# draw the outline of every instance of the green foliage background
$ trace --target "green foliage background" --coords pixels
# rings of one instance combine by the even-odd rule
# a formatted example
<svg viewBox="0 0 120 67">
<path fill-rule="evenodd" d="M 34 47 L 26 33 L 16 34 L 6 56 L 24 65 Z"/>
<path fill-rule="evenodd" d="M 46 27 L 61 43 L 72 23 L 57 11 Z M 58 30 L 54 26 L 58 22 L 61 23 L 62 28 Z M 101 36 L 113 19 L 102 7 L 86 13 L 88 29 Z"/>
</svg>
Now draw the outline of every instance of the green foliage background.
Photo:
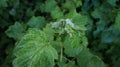
<svg viewBox="0 0 120 67">
<path fill-rule="evenodd" d="M 86 28 L 87 30 L 85 31 L 87 39 L 88 39 L 88 46 L 82 51 L 80 56 L 75 60 L 67 63 L 65 64 L 62 62 L 57 64 L 62 67 L 64 67 L 61 65 L 65 65 L 65 67 L 77 67 L 76 65 L 83 67 L 93 67 L 92 65 L 93 63 L 94 67 L 100 67 L 96 65 L 99 64 L 102 66 L 104 62 L 107 67 L 120 67 L 120 41 L 120 1 L 118 0 L 71 0 L 0 0 L 0 67 L 13 67 L 13 61 L 15 57 L 14 58 L 13 52 L 14 54 L 13 50 L 18 43 L 24 35 L 25 35 L 29 32 L 27 30 L 30 28 L 36 28 L 35 29 L 43 30 L 47 24 L 61 20 L 61 19 L 72 18 L 74 23 L 79 26 L 83 28 L 82 29 Z M 70 54 L 69 51 L 71 50 L 67 49 L 69 50 L 65 50 L 68 55 L 73 56 L 71 57 L 66 57 L 70 60 L 75 54 Z M 47 50 L 52 50 L 54 55 L 56 56 L 56 53 L 54 49 L 50 46 L 47 46 L 51 48 Z M 90 62 L 88 65 L 89 66 L 85 66 L 90 58 L 92 58 L 93 58 Z M 40 31 L 35 31 L 34 32 L 39 34 Z M 78 64 L 76 64 L 76 60 L 80 60 L 78 62 Z M 53 60 L 57 58 L 55 57 L 51 58 L 53 59 Z M 95 58 L 97 58 L 101 59 L 99 60 L 96 60 Z M 65 47 L 69 47 L 67 44 Z M 101 60 L 104 61 L 101 64 Z M 52 60 L 50 64 L 52 64 L 53 61 Z M 93 55 L 96 57 L 94 58 L 93 57 Z M 36 34 L 35 37 L 37 37 Z M 35 33 L 30 33 L 33 34 Z M 52 33 L 47 33 L 50 34 Z M 58 51 L 59 53 L 59 48 Z"/>
</svg>

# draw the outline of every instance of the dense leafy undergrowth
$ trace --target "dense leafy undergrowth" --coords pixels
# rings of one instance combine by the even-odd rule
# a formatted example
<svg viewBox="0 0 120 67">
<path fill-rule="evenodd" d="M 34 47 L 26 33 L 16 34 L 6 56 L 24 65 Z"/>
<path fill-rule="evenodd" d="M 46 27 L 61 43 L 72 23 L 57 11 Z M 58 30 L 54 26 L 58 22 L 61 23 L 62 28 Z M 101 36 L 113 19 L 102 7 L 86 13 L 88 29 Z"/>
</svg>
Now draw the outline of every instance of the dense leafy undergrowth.
<svg viewBox="0 0 120 67">
<path fill-rule="evenodd" d="M 120 67 L 120 63 L 119 65 L 120 59 L 120 27 L 120 1 L 118 0 L 104 0 L 106 1 L 100 0 L 0 0 L 0 38 L 0 67 Z"/>
</svg>

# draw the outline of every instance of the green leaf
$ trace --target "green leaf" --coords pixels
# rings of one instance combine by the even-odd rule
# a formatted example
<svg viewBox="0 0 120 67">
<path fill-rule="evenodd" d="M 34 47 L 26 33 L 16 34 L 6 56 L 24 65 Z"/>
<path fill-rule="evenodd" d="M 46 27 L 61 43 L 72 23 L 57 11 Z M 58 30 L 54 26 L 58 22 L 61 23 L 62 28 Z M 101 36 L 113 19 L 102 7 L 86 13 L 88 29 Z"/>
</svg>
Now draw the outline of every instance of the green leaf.
<svg viewBox="0 0 120 67">
<path fill-rule="evenodd" d="M 30 8 L 28 8 L 26 12 L 26 16 L 29 17 L 34 16 L 35 12 L 36 11 L 34 11 Z"/>
<path fill-rule="evenodd" d="M 46 0 L 45 3 L 44 7 L 41 7 L 45 9 L 45 12 L 50 12 L 55 9 L 56 5 L 57 4 L 55 0 Z"/>
<path fill-rule="evenodd" d="M 120 13 L 119 11 L 115 19 L 115 26 L 114 24 L 115 29 L 119 30 L 120 32 Z"/>
<path fill-rule="evenodd" d="M 0 0 L 0 8 L 5 7 L 7 7 L 8 6 L 7 1 L 9 0 Z"/>
<path fill-rule="evenodd" d="M 72 0 L 76 6 L 77 7 L 82 6 L 82 0 Z"/>
<path fill-rule="evenodd" d="M 117 0 L 107 0 L 108 3 L 113 6 L 116 6 L 116 1 L 119 1 Z"/>
<path fill-rule="evenodd" d="M 58 59 L 58 55 L 56 50 L 52 47 L 50 43 L 49 38 L 45 37 L 48 35 L 42 31 L 38 29 L 31 29 L 27 32 L 29 33 L 27 34 L 22 38 L 20 42 L 19 41 L 14 51 L 14 54 L 16 57 L 13 62 L 13 66 L 16 67 L 54 67 L 55 63 L 54 62 L 55 59 Z"/>
<path fill-rule="evenodd" d="M 93 55 L 90 53 L 88 49 L 84 48 L 81 52 L 77 58 L 78 66 L 81 67 L 87 67 L 87 64 L 90 59 L 91 59 Z"/>
<path fill-rule="evenodd" d="M 71 62 L 67 63 L 65 67 L 76 67 L 75 62 L 73 61 L 69 61 Z"/>
<path fill-rule="evenodd" d="M 76 7 L 74 3 L 72 1 L 68 0 L 63 4 L 63 8 L 70 10 L 77 8 Z"/>
<path fill-rule="evenodd" d="M 19 23 L 20 22 L 15 22 L 15 24 L 10 26 L 9 27 L 5 32 L 7 35 L 8 36 L 11 38 L 13 38 L 15 40 L 20 40 L 21 38 L 25 33 L 25 26 Z"/>
<path fill-rule="evenodd" d="M 74 24 L 75 24 L 83 28 L 83 29 L 87 29 L 84 27 L 87 23 L 88 18 L 86 16 L 82 16 L 82 15 L 76 12 L 76 10 L 71 10 L 67 15 L 66 13 L 65 18 L 70 18 Z"/>
<path fill-rule="evenodd" d="M 96 57 L 92 57 L 90 61 L 88 62 L 87 67 L 107 67 L 105 65 L 101 60 L 101 59 L 95 56 Z"/>
<path fill-rule="evenodd" d="M 13 54 L 14 44 L 9 44 L 6 49 L 6 55 L 7 55 L 5 59 L 4 58 L 4 63 L 0 66 L 3 67 L 9 67 L 12 62 L 14 58 Z"/>
<path fill-rule="evenodd" d="M 77 62 L 79 67 L 105 67 L 105 65 L 101 60 L 101 59 L 94 55 L 90 53 L 89 49 L 85 48 L 84 48 L 77 58 Z"/>
<path fill-rule="evenodd" d="M 94 32 L 93 34 L 94 38 L 99 37 L 101 31 L 103 31 L 105 29 L 106 21 L 102 19 L 101 19 L 97 22 L 96 23 L 96 27 L 97 25 L 96 29 L 97 28 Z M 105 34 L 106 34 L 106 33 L 105 32 Z M 104 38 L 104 35 L 103 36 Z"/>
<path fill-rule="evenodd" d="M 94 5 L 94 7 L 99 7 L 101 3 L 100 0 L 92 0 L 92 5 Z M 89 6 L 88 5 L 88 7 L 89 7 Z"/>
<path fill-rule="evenodd" d="M 97 18 L 102 18 L 102 13 L 99 8 L 95 8 L 97 9 L 93 9 L 95 10 L 91 12 L 92 17 Z"/>
<path fill-rule="evenodd" d="M 60 9 L 59 7 L 56 7 L 51 13 L 52 18 L 55 19 L 59 19 L 63 17 L 63 13 Z"/>
<path fill-rule="evenodd" d="M 83 45 L 80 44 L 80 37 L 79 36 L 75 36 L 74 38 L 74 36 L 70 38 L 68 35 L 65 39 L 64 43 L 63 47 L 64 45 L 65 51 L 64 49 L 65 54 L 66 54 L 71 57 L 74 57 L 78 55 L 83 49 L 84 48 Z"/>
<path fill-rule="evenodd" d="M 58 63 L 59 67 L 78 67 L 76 66 L 74 61 L 69 61 L 68 63 L 64 62 L 60 62 Z"/>
<path fill-rule="evenodd" d="M 27 25 L 30 27 L 35 28 L 40 28 L 40 29 L 44 27 L 46 23 L 45 18 L 40 16 L 36 17 L 34 16 L 28 21 Z"/>
<path fill-rule="evenodd" d="M 118 38 L 117 34 L 118 36 L 118 32 L 117 31 L 113 31 L 115 30 L 111 27 L 107 29 L 102 32 L 101 37 L 101 43 L 110 43 L 114 42 L 115 39 Z M 114 36 L 113 37 L 113 35 L 114 35 Z"/>
</svg>

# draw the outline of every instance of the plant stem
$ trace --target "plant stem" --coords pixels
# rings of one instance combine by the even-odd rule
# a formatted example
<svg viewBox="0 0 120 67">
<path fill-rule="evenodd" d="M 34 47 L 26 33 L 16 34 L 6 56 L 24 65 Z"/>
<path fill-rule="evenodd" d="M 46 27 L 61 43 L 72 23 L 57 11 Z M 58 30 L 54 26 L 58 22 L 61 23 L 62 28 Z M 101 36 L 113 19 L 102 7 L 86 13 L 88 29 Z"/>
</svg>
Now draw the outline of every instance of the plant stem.
<svg viewBox="0 0 120 67">
<path fill-rule="evenodd" d="M 62 62 L 63 52 L 63 46 L 61 44 L 61 51 L 60 58 L 60 62 Z"/>
</svg>

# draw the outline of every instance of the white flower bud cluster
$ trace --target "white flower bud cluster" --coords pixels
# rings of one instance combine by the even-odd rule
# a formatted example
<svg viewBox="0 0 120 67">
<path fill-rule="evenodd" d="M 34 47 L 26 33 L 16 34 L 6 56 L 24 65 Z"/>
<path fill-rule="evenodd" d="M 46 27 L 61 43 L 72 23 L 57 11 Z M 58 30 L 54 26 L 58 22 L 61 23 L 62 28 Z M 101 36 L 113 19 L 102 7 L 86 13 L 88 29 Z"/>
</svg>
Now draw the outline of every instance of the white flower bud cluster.
<svg viewBox="0 0 120 67">
<path fill-rule="evenodd" d="M 66 19 L 65 22 L 66 20 L 66 24 L 70 25 L 73 29 L 75 26 L 72 22 L 71 19 Z"/>
<path fill-rule="evenodd" d="M 70 36 L 71 38 L 72 36 L 72 30 L 69 29 L 65 26 L 68 25 L 73 29 L 78 29 L 80 27 L 76 25 L 71 21 L 73 20 L 69 19 L 62 19 L 58 22 L 55 22 L 52 26 L 52 28 L 56 29 L 57 28 L 61 29 L 60 28 L 63 27 L 62 29 L 64 29 Z M 62 25 L 63 25 L 63 26 L 62 27 Z M 79 32 L 79 34 L 80 34 L 80 33 Z"/>
</svg>

